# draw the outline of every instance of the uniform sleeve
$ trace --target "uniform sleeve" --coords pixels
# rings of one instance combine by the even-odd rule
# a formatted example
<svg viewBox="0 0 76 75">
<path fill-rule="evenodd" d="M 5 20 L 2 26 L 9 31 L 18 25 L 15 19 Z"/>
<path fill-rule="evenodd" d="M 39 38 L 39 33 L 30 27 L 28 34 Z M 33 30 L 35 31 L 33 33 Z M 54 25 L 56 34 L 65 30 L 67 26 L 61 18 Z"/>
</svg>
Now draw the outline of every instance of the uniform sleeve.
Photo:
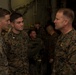
<svg viewBox="0 0 76 75">
<path fill-rule="evenodd" d="M 8 75 L 8 72 L 7 63 L 8 65 L 6 56 L 3 52 L 3 50 L 1 40 L 0 43 L 0 75 Z"/>
<path fill-rule="evenodd" d="M 68 61 L 68 65 L 69 64 L 72 71 L 72 73 L 73 71 L 75 75 L 76 73 L 76 39 L 74 42 L 73 40 L 70 46 L 69 47 Z"/>
</svg>

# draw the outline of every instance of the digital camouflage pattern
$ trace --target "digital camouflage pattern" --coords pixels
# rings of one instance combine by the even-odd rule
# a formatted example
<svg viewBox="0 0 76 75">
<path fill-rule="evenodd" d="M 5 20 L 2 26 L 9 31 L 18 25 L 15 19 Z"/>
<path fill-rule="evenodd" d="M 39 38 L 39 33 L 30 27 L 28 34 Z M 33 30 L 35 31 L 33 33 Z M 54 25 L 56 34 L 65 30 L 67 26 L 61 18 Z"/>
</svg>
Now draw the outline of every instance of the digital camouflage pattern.
<svg viewBox="0 0 76 75">
<path fill-rule="evenodd" d="M 6 55 L 6 50 L 7 48 L 3 40 L 2 36 L 0 36 L 0 75 L 8 75 L 8 63 Z"/>
<path fill-rule="evenodd" d="M 28 69 L 29 63 L 28 65 L 27 51 L 28 47 L 27 46 L 28 37 L 26 33 L 22 31 L 22 32 L 19 33 L 21 34 L 16 34 L 11 31 L 10 31 L 5 39 L 6 41 L 7 46 L 8 44 L 9 51 L 8 49 L 7 54 L 9 69 L 9 75 L 29 75 Z"/>
<path fill-rule="evenodd" d="M 65 35 L 61 34 L 58 39 L 55 51 L 56 56 L 55 54 L 55 57 L 54 66 L 52 75 L 76 75 L 76 32 L 73 28 L 73 30 L 66 34 Z"/>
</svg>

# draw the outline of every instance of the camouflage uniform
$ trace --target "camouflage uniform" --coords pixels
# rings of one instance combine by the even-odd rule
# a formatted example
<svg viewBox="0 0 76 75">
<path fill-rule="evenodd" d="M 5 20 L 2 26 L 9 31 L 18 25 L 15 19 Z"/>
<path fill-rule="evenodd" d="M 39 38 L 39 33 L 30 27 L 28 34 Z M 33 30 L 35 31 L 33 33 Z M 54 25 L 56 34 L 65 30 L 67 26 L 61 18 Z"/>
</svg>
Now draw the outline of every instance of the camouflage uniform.
<svg viewBox="0 0 76 75">
<path fill-rule="evenodd" d="M 44 49 L 42 48 L 44 48 L 42 40 L 39 38 L 37 38 L 33 40 L 31 39 L 29 39 L 28 47 L 29 47 L 28 51 L 29 65 L 30 69 L 29 67 L 30 73 L 32 75 L 40 75 L 41 73 L 41 68 L 42 56 L 41 56 Z"/>
<path fill-rule="evenodd" d="M 76 32 L 73 28 L 73 30 L 66 34 L 65 35 L 61 34 L 58 39 L 55 51 L 56 56 L 55 54 L 55 59 L 53 71 L 52 75 L 76 75 Z"/>
<path fill-rule="evenodd" d="M 27 43 L 28 37 L 26 33 L 24 32 L 19 33 L 21 34 L 16 34 L 11 31 L 7 34 L 9 35 L 5 38 L 6 42 L 7 46 L 8 44 L 9 50 L 7 52 L 8 63 L 9 67 L 9 75 L 28 75 L 29 73 L 28 74 L 28 69 L 29 63 L 28 65 L 27 51 Z"/>
<path fill-rule="evenodd" d="M 0 35 L 0 75 L 8 75 L 8 63 L 6 55 L 6 49 L 7 49 L 2 37 Z"/>
</svg>

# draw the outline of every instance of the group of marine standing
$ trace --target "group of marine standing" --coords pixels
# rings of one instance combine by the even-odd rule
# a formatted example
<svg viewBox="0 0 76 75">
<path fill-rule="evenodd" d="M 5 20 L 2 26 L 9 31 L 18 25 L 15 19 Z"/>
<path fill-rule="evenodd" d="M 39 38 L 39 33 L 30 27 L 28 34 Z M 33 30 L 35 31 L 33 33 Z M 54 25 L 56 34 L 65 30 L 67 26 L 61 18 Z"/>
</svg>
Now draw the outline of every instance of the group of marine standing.
<svg viewBox="0 0 76 75">
<path fill-rule="evenodd" d="M 70 9 L 66 8 L 62 8 L 57 11 L 56 16 L 54 22 L 51 22 L 51 21 L 47 23 L 44 28 L 39 24 L 41 23 L 35 23 L 33 27 L 27 30 L 29 31 L 24 30 L 24 21 L 23 17 L 20 13 L 16 12 L 12 12 L 11 14 L 8 10 L 1 8 L 0 9 L 0 75 L 76 75 L 76 31 L 73 27 L 72 25 L 74 18 L 74 12 Z M 7 29 L 7 33 L 6 31 Z"/>
</svg>

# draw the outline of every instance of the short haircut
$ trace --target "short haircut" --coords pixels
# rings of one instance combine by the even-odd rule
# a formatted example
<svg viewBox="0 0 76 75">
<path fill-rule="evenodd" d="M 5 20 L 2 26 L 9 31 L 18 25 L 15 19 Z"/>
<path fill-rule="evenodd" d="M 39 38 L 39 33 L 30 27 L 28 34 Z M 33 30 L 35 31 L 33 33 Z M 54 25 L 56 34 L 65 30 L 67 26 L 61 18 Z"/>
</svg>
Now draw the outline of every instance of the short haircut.
<svg viewBox="0 0 76 75">
<path fill-rule="evenodd" d="M 14 22 L 16 18 L 17 19 L 19 18 L 22 17 L 22 14 L 15 12 L 13 12 L 10 16 L 10 22 Z"/>
<path fill-rule="evenodd" d="M 35 29 L 33 28 L 31 29 L 29 29 L 28 34 L 29 38 L 31 33 L 33 31 L 35 31 L 37 33 Z"/>
<path fill-rule="evenodd" d="M 5 15 L 10 15 L 10 11 L 7 10 L 3 8 L 0 8 L 0 18 L 3 17 L 5 17 Z"/>
<path fill-rule="evenodd" d="M 57 11 L 59 12 L 63 12 L 63 15 L 70 19 L 72 22 L 74 19 L 74 11 L 68 8 L 62 8 Z"/>
</svg>

